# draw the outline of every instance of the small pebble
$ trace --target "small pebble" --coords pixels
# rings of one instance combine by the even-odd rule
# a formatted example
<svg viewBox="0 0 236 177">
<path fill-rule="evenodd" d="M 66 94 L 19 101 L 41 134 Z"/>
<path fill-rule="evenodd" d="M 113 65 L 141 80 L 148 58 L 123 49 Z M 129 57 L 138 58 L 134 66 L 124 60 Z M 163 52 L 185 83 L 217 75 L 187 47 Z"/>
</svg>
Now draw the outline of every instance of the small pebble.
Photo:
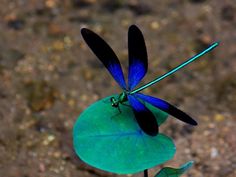
<svg viewBox="0 0 236 177">
<path fill-rule="evenodd" d="M 41 173 L 45 172 L 46 169 L 45 164 L 41 163 L 39 165 L 39 170 Z"/>
<path fill-rule="evenodd" d="M 148 14 L 152 12 L 152 10 L 151 6 L 150 6 L 146 3 L 141 3 L 137 1 L 130 1 L 129 5 L 128 6 L 130 9 L 131 10 L 137 15 L 143 15 Z"/>
<path fill-rule="evenodd" d="M 236 8 L 235 10 L 232 6 L 228 5 L 224 7 L 223 8 L 221 11 L 221 15 L 223 20 L 229 21 L 233 21 L 234 20 L 235 12 Z"/>
<path fill-rule="evenodd" d="M 214 147 L 212 147 L 211 150 L 211 158 L 216 158 L 218 155 L 218 150 Z"/>
<path fill-rule="evenodd" d="M 7 23 L 8 27 L 16 30 L 19 30 L 23 28 L 25 23 L 22 19 L 15 19 L 13 20 L 9 20 Z"/>
<path fill-rule="evenodd" d="M 68 105 L 71 107 L 74 107 L 76 103 L 77 102 L 73 99 L 69 99 L 68 101 Z"/>
<path fill-rule="evenodd" d="M 72 0 L 72 2 L 75 8 L 76 7 L 81 7 L 79 8 L 84 7 L 91 5 L 92 5 L 98 1 L 96 0 Z"/>
<path fill-rule="evenodd" d="M 57 0 L 46 0 L 45 2 L 45 6 L 48 8 L 54 8 L 57 4 Z"/>
<path fill-rule="evenodd" d="M 43 145 L 47 146 L 52 142 L 55 140 L 55 136 L 54 135 L 50 135 L 45 139 L 44 139 L 43 143 L 42 141 Z"/>
<path fill-rule="evenodd" d="M 60 158 L 61 156 L 61 152 L 59 151 L 57 151 L 53 153 L 53 156 L 56 158 Z"/>
<path fill-rule="evenodd" d="M 62 26 L 57 24 L 51 23 L 48 27 L 48 34 L 53 37 L 57 37 L 65 35 L 66 31 Z"/>
<path fill-rule="evenodd" d="M 225 118 L 222 114 L 216 114 L 214 117 L 215 120 L 219 122 L 223 121 Z"/>
<path fill-rule="evenodd" d="M 23 28 L 25 24 L 25 21 L 18 16 L 18 15 L 14 13 L 11 13 L 7 15 L 4 17 L 4 19 L 6 22 L 9 28 L 11 28 L 15 30 L 19 30 Z"/>
<path fill-rule="evenodd" d="M 156 30 L 160 28 L 160 24 L 156 21 L 155 21 L 150 24 L 151 28 L 151 29 Z"/>
<path fill-rule="evenodd" d="M 195 3 L 202 3 L 206 1 L 207 0 L 189 0 L 190 2 Z"/>
</svg>

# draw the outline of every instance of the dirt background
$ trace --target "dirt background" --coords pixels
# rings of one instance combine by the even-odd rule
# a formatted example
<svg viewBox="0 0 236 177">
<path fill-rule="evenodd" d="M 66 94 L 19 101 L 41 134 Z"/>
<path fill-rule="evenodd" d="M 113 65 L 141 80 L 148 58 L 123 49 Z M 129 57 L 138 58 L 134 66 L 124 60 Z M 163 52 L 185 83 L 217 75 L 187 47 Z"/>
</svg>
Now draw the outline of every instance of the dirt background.
<svg viewBox="0 0 236 177">
<path fill-rule="evenodd" d="M 137 24 L 143 32 L 148 50 L 149 58 L 149 68 L 148 73 L 143 82 L 147 82 L 177 65 L 215 41 L 221 42 L 219 47 L 196 62 L 156 85 L 144 91 L 169 101 L 196 118 L 200 125 L 193 128 L 171 118 L 160 130 L 175 139 L 177 151 L 174 159 L 165 165 L 178 166 L 189 160 L 194 160 L 195 164 L 186 176 L 197 177 L 236 177 L 236 171 L 236 44 L 236 0 L 167 0 L 163 1 L 153 0 L 146 1 L 142 0 L 37 0 L 0 0 L 0 166 L 0 177 L 109 177 L 120 176 L 97 170 L 81 162 L 74 154 L 72 143 L 72 131 L 73 125 L 81 111 L 95 101 L 108 95 L 119 92 L 117 85 L 83 41 L 80 34 L 81 27 L 87 27 L 103 36 L 116 52 L 120 59 L 123 67 L 127 67 L 127 30 L 130 24 Z M 150 169 L 150 177 L 159 168 Z M 143 174 L 135 174 L 134 177 L 141 177 Z"/>
</svg>

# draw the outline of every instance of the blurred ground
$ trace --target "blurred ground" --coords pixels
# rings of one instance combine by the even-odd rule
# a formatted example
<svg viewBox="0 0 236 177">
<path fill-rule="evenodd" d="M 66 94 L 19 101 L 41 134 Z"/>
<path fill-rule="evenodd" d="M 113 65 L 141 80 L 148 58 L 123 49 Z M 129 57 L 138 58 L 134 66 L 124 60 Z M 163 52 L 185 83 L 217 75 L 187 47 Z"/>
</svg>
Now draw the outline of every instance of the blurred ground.
<svg viewBox="0 0 236 177">
<path fill-rule="evenodd" d="M 123 66 L 127 66 L 127 30 L 129 25 L 136 24 L 141 28 L 145 37 L 149 55 L 149 72 L 144 80 L 147 82 L 177 65 L 215 41 L 221 40 L 220 46 L 208 55 L 155 86 L 145 91 L 173 103 L 197 119 L 199 123 L 198 127 L 192 128 L 170 118 L 165 126 L 160 130 L 175 139 L 177 150 L 175 158 L 166 165 L 176 166 L 193 159 L 196 163 L 186 176 L 197 177 L 236 177 L 236 170 L 236 74 L 236 0 L 230 0 L 169 0 L 163 1 L 151 0 L 147 1 L 141 0 L 69 0 L 17 0 L 13 1 L 1 0 L 0 7 L 0 139 L 0 177 L 106 177 L 119 176 L 96 170 L 80 161 L 74 154 L 72 144 L 72 130 L 74 122 L 83 109 L 95 101 L 118 91 L 116 84 L 82 40 L 80 33 L 80 27 L 87 27 L 95 31 L 105 38 L 119 56 Z M 149 170 L 153 174 L 156 169 Z M 132 176 L 142 176 L 141 173 Z"/>
</svg>

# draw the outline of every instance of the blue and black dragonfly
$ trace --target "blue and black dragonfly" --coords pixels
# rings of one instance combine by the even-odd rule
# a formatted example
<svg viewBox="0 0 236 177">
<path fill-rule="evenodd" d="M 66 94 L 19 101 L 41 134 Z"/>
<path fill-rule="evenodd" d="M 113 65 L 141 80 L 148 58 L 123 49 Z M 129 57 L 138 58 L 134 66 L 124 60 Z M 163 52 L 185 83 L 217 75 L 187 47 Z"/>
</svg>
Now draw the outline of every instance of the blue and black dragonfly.
<svg viewBox="0 0 236 177">
<path fill-rule="evenodd" d="M 148 59 L 145 42 L 142 33 L 138 27 L 134 25 L 130 25 L 128 33 L 128 53 L 129 60 L 128 77 L 128 84 L 126 84 L 120 62 L 119 62 L 118 58 L 110 46 L 98 35 L 92 31 L 86 28 L 81 28 L 81 33 L 84 39 L 87 44 L 98 58 L 108 70 L 113 77 L 122 89 L 124 91 L 116 98 L 112 97 L 110 101 L 112 106 L 119 109 L 119 104 L 123 104 L 124 102 L 128 101 L 131 106 L 137 122 L 141 129 L 147 134 L 151 136 L 157 136 L 159 127 L 155 117 L 151 111 L 145 106 L 144 101 L 163 111 L 182 121 L 191 125 L 197 125 L 196 121 L 188 115 L 174 106 L 167 102 L 161 99 L 146 95 L 138 92 L 156 83 L 180 69 L 216 47 L 219 43 L 215 43 L 200 53 L 194 56 L 175 68 L 171 70 L 165 74 L 142 86 L 136 89 L 134 89 L 139 83 L 145 75 L 148 69 Z"/>
</svg>

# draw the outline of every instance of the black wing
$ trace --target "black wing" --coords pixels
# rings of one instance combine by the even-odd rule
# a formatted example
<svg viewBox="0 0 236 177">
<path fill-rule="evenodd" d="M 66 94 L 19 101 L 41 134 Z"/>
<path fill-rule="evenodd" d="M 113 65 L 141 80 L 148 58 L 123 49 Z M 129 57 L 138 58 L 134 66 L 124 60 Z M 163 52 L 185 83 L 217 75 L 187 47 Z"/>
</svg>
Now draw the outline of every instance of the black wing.
<svg viewBox="0 0 236 177">
<path fill-rule="evenodd" d="M 131 90 L 140 82 L 145 75 L 147 71 L 148 67 L 148 60 L 145 42 L 143 37 L 142 33 L 137 26 L 133 25 L 131 26 L 130 27 L 128 33 L 128 40 L 129 60 L 129 66 L 128 85 L 128 89 Z"/>
<path fill-rule="evenodd" d="M 139 93 L 136 93 L 135 96 L 141 99 L 146 102 L 147 102 L 163 111 L 167 113 L 184 122 L 195 126 L 196 124 L 197 126 L 197 122 L 192 118 L 188 115 L 174 106 L 165 101 L 158 98 L 157 98 L 150 96 Z"/>
<path fill-rule="evenodd" d="M 108 70 L 113 77 L 115 79 L 122 89 L 126 89 L 126 85 L 122 69 L 119 61 L 116 55 L 110 46 L 99 36 L 95 33 L 88 29 L 84 28 L 82 28 L 81 31 L 81 33 L 84 39 L 87 44 L 98 58 L 104 65 Z"/>
<path fill-rule="evenodd" d="M 131 95 L 128 95 L 128 100 L 133 109 L 134 114 L 137 121 L 137 122 L 142 130 L 147 134 L 151 136 L 156 136 L 158 133 L 159 129 L 158 124 L 155 117 L 150 110 L 145 107 L 138 99 Z"/>
</svg>

